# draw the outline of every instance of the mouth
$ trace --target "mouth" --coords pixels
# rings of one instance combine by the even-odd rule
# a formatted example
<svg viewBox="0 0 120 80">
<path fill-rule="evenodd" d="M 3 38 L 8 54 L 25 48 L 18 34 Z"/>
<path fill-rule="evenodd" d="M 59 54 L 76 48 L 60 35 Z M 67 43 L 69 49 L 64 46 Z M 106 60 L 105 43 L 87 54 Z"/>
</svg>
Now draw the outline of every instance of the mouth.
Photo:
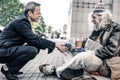
<svg viewBox="0 0 120 80">
<path fill-rule="evenodd" d="M 93 24 L 96 24 L 96 22 L 93 22 Z"/>
<path fill-rule="evenodd" d="M 94 20 L 91 22 L 94 24 L 96 24 L 96 21 Z"/>
</svg>

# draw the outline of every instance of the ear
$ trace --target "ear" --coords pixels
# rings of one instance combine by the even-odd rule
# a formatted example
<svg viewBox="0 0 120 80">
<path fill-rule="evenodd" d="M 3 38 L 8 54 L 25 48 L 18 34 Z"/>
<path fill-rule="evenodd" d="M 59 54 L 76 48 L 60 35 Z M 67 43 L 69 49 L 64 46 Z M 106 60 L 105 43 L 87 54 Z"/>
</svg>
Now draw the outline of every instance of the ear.
<svg viewBox="0 0 120 80">
<path fill-rule="evenodd" d="M 34 14 L 30 11 L 28 11 L 28 16 L 32 16 Z"/>
</svg>

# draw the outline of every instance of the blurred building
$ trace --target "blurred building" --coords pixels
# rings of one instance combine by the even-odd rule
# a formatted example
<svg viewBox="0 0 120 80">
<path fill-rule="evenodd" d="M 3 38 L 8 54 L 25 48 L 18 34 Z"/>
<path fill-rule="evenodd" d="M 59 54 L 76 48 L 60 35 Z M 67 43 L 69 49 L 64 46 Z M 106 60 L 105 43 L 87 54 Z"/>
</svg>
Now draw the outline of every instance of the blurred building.
<svg viewBox="0 0 120 80">
<path fill-rule="evenodd" d="M 92 30 L 90 30 L 88 23 L 88 16 L 91 11 L 92 11 L 96 4 L 102 2 L 106 4 L 105 7 L 110 10 L 113 15 L 113 20 L 119 23 L 120 21 L 120 14 L 119 16 L 120 12 L 120 8 L 119 10 L 120 6 L 120 0 L 70 0 L 70 6 L 68 14 L 69 15 L 68 20 L 69 20 L 68 23 L 67 30 L 68 28 L 67 34 L 68 32 L 67 37 L 68 35 L 68 40 L 72 40 L 74 42 L 76 40 L 80 40 L 84 38 L 87 38 L 90 34 Z"/>
<path fill-rule="evenodd" d="M 67 25 L 65 23 L 63 26 L 63 33 L 66 34 L 67 32 Z"/>
</svg>

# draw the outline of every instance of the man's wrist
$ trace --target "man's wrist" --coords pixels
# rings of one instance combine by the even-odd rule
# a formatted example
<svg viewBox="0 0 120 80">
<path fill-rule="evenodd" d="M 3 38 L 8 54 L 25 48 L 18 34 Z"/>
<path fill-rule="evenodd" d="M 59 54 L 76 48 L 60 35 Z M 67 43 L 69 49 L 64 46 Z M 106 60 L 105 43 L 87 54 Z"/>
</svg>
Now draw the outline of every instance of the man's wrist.
<svg viewBox="0 0 120 80">
<path fill-rule="evenodd" d="M 58 50 L 59 46 L 57 43 L 55 46 Z"/>
</svg>

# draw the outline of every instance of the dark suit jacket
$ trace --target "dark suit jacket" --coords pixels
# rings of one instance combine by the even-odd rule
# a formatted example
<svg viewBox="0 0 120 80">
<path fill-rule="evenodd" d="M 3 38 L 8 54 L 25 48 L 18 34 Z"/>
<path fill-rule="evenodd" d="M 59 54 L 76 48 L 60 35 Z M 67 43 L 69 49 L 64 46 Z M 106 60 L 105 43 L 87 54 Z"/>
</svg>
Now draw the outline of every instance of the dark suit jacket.
<svg viewBox="0 0 120 80">
<path fill-rule="evenodd" d="M 10 47 L 15 46 L 19 46 L 24 44 L 25 43 L 26 43 L 31 46 L 34 46 L 38 49 L 44 49 L 49 48 L 47 49 L 53 50 L 55 47 L 55 43 L 51 41 L 44 39 L 43 39 L 39 37 L 35 34 L 33 32 L 31 28 L 31 25 L 26 15 L 24 14 L 23 14 L 19 16 L 9 24 L 7 25 L 5 29 L 1 32 L 0 37 L 0 56 L 8 56 L 11 54 L 7 51 L 6 50 Z"/>
</svg>

